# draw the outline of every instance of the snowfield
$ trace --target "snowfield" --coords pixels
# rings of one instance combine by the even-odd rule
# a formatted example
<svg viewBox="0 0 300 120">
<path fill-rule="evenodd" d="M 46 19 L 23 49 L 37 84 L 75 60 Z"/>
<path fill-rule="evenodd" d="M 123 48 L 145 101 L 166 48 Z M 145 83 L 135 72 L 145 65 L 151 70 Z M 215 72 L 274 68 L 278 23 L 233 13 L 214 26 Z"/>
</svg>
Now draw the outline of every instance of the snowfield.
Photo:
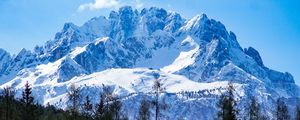
<svg viewBox="0 0 300 120">
<path fill-rule="evenodd" d="M 191 92 L 207 90 L 207 91 L 220 89 L 218 91 L 214 91 L 214 94 L 219 95 L 222 93 L 228 84 L 228 81 L 221 81 L 209 83 L 201 83 L 190 80 L 183 76 L 163 72 L 155 70 L 151 70 L 146 68 L 137 68 L 133 69 L 109 69 L 101 72 L 95 73 L 88 75 L 84 75 L 76 77 L 68 81 L 63 82 L 59 82 L 54 78 L 41 82 L 37 80 L 45 74 L 41 74 L 41 76 L 35 76 L 39 72 L 43 73 L 40 70 L 30 73 L 34 76 L 24 78 L 17 78 L 7 83 L 2 85 L 2 87 L 7 86 L 12 86 L 17 89 L 23 88 L 27 81 L 32 85 L 34 92 L 37 96 L 44 95 L 40 101 L 44 101 L 41 105 L 47 105 L 49 101 L 49 104 L 54 104 L 60 101 L 58 98 L 66 99 L 66 92 L 71 85 L 74 84 L 78 87 L 82 87 L 83 90 L 86 87 L 95 87 L 101 89 L 103 85 L 108 86 L 112 86 L 114 89 L 114 93 L 120 96 L 125 96 L 134 93 L 148 93 L 153 92 L 153 86 L 155 78 L 154 75 L 156 74 L 160 75 L 159 79 L 163 85 L 164 91 L 167 93 L 172 93 L 174 94 L 182 92 Z M 84 93 L 88 93 L 90 91 L 84 91 Z M 21 91 L 18 91 L 18 94 L 21 94 Z M 64 108 L 67 106 L 59 106 Z M 45 71 L 50 73 L 52 71 Z"/>
</svg>

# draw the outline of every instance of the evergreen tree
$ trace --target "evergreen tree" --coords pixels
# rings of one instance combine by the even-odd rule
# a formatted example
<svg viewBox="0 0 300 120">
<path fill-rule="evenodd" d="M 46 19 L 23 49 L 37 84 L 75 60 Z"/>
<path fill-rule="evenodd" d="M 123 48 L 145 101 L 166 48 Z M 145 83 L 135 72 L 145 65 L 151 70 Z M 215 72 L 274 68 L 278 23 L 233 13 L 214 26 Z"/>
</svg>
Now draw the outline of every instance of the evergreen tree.
<svg viewBox="0 0 300 120">
<path fill-rule="evenodd" d="M 150 110 L 150 105 L 149 100 L 148 102 L 145 98 L 141 101 L 138 114 L 137 119 L 138 120 L 150 120 L 150 112 L 149 108 Z"/>
<path fill-rule="evenodd" d="M 113 119 L 113 115 L 110 109 L 110 107 L 109 103 L 112 97 L 112 92 L 109 87 L 108 87 L 104 85 L 103 84 L 102 91 L 100 94 L 100 100 L 98 104 L 97 103 L 97 108 L 95 116 L 96 120 L 111 120 Z"/>
<path fill-rule="evenodd" d="M 5 114 L 4 109 L 2 103 L 3 105 L 3 98 L 1 94 L 0 97 L 0 119 L 4 119 Z M 1 91 L 2 91 L 2 90 L 1 89 Z"/>
<path fill-rule="evenodd" d="M 15 108 L 13 104 L 14 100 L 15 92 L 11 87 L 5 87 L 2 92 L 3 100 L 4 105 L 3 106 L 4 108 L 2 112 L 3 113 L 5 117 L 1 119 L 7 120 L 11 120 L 15 118 L 14 113 L 15 112 L 14 109 Z"/>
<path fill-rule="evenodd" d="M 111 89 L 108 87 L 104 85 L 103 86 L 102 91 L 100 94 L 100 100 L 98 104 L 95 106 L 97 106 L 96 108 L 95 119 L 98 120 L 123 120 L 128 118 L 123 114 L 123 112 L 121 111 L 122 105 L 122 103 L 117 96 L 113 94 Z"/>
<path fill-rule="evenodd" d="M 277 120 L 289 120 L 290 118 L 287 106 L 285 103 L 283 98 L 278 98 L 276 104 L 277 108 L 276 106 L 276 116 Z"/>
<path fill-rule="evenodd" d="M 1 90 L 0 99 L 0 119 L 3 120 L 20 120 L 21 113 L 23 112 L 22 104 L 14 98 L 15 94 L 15 92 L 12 87 L 6 87 Z"/>
<path fill-rule="evenodd" d="M 75 86 L 75 84 L 72 84 L 67 94 L 68 96 L 68 110 L 70 114 L 71 118 L 69 119 L 76 120 L 78 118 L 79 114 L 79 109 L 81 98 L 81 93 L 80 89 Z"/>
<path fill-rule="evenodd" d="M 101 93 L 100 96 L 100 100 L 96 107 L 97 111 L 96 109 L 95 118 L 97 120 L 99 120 L 104 119 L 106 110 L 105 101 L 105 96 L 104 98 L 103 93 Z"/>
<path fill-rule="evenodd" d="M 83 115 L 84 115 L 86 119 L 91 119 L 91 118 L 93 111 L 93 106 L 89 97 L 90 96 L 86 96 L 85 101 L 83 105 Z"/>
<path fill-rule="evenodd" d="M 113 96 L 111 101 L 109 105 L 109 111 L 111 112 L 112 116 L 113 119 L 116 120 L 121 120 L 126 119 L 126 116 L 122 113 L 121 109 L 122 107 L 122 103 L 117 96 Z"/>
<path fill-rule="evenodd" d="M 12 88 L 8 87 L 3 90 L 1 90 L 0 101 L 0 120 L 4 120 L 8 119 L 9 120 L 65 120 L 70 117 L 69 116 L 67 112 L 60 109 L 57 109 L 49 104 L 46 107 L 39 105 L 33 103 L 34 99 L 30 94 L 31 94 L 30 89 L 31 89 L 28 83 L 25 84 L 27 84 L 24 91 L 23 92 L 22 97 L 20 100 L 16 100 L 13 96 L 14 96 L 14 91 Z M 83 120 L 84 116 L 79 116 L 80 119 Z"/>
<path fill-rule="evenodd" d="M 227 92 L 226 94 L 222 94 L 220 100 L 218 104 L 218 106 L 220 109 L 219 114 L 218 112 L 218 117 L 223 120 L 237 120 L 237 116 L 235 116 L 239 113 L 238 112 L 235 108 L 236 104 L 236 102 L 234 98 L 234 93 L 232 93 L 236 90 L 235 89 L 232 83 L 230 82 L 228 85 Z"/>
<path fill-rule="evenodd" d="M 36 106 L 34 103 L 34 97 L 32 95 L 32 89 L 28 82 L 28 80 L 25 85 L 25 88 L 23 92 L 22 93 L 22 97 L 20 101 L 23 105 L 23 110 L 24 110 L 22 114 L 22 117 L 20 117 L 24 120 L 37 120 L 37 115 L 35 114 Z"/>
<path fill-rule="evenodd" d="M 39 114 L 39 120 L 66 120 L 70 118 L 72 117 L 70 117 L 68 112 L 61 109 L 58 109 L 48 103 L 49 104 L 45 107 L 41 106 L 39 106 L 39 111 L 41 111 L 43 112 Z M 80 118 L 81 120 L 85 120 L 83 116 L 79 116 L 78 119 Z"/>
<path fill-rule="evenodd" d="M 250 110 L 249 114 L 250 116 L 250 120 L 260 120 L 260 106 L 257 101 L 255 97 L 251 97 L 250 99 L 251 99 L 250 104 L 249 108 L 250 106 L 249 112 Z"/>
<path fill-rule="evenodd" d="M 57 112 L 55 107 L 50 105 L 48 102 L 47 106 L 43 109 L 43 112 L 40 116 L 39 120 L 58 120 L 59 119 L 59 115 L 57 115 Z"/>
<path fill-rule="evenodd" d="M 296 108 L 295 114 L 296 114 L 295 118 L 296 120 L 300 120 L 300 108 L 299 104 Z"/>
</svg>

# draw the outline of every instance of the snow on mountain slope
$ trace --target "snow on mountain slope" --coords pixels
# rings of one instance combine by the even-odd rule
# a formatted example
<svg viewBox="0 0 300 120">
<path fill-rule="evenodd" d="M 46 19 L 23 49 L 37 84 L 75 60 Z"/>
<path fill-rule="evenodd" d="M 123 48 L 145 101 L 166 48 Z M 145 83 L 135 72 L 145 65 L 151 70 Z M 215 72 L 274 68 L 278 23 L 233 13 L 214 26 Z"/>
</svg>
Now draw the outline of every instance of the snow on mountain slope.
<svg viewBox="0 0 300 120">
<path fill-rule="evenodd" d="M 64 109 L 66 100 L 66 91 L 73 82 L 83 90 L 85 94 L 94 95 L 98 95 L 101 90 L 102 84 L 111 86 L 116 94 L 123 96 L 126 103 L 125 108 L 135 108 L 142 96 L 152 97 L 146 93 L 150 91 L 153 83 L 153 74 L 158 74 L 162 80 L 166 91 L 165 95 L 160 97 L 167 99 L 169 103 L 173 104 L 170 117 L 176 119 L 186 118 L 187 119 L 193 115 L 200 114 L 204 108 L 210 112 L 199 119 L 212 119 L 208 116 L 214 116 L 216 112 L 215 104 L 220 94 L 225 87 L 228 81 L 234 82 L 237 87 L 237 94 L 241 106 L 249 102 L 249 96 L 255 96 L 259 97 L 261 103 L 265 105 L 267 110 L 271 109 L 274 101 L 279 97 L 293 98 L 300 96 L 299 88 L 295 83 L 292 75 L 288 73 L 284 73 L 269 69 L 263 63 L 258 51 L 251 47 L 244 49 L 240 46 L 234 33 L 227 31 L 225 27 L 221 22 L 208 18 L 205 14 L 196 16 L 191 19 L 184 19 L 177 13 L 154 7 L 144 9 L 140 11 L 133 9 L 129 6 L 125 6 L 116 11 L 112 11 L 107 18 L 102 16 L 93 18 L 80 27 L 71 23 L 66 23 L 61 31 L 57 33 L 53 39 L 49 41 L 43 46 L 36 46 L 33 52 L 24 49 L 16 56 L 12 57 L 6 52 L 0 49 L 0 83 L 2 88 L 8 85 L 12 85 L 18 91 L 19 94 L 27 80 L 33 87 L 37 102 L 46 105 L 48 102 Z M 177 109 L 182 109 L 188 111 L 194 111 L 186 114 Z M 99 98 L 95 97 L 92 101 L 97 102 Z M 133 110 L 128 112 L 133 114 L 137 112 Z M 185 91 L 188 95 L 181 92 Z M 271 112 L 268 116 L 272 116 Z"/>
<path fill-rule="evenodd" d="M 166 73 L 156 70 L 152 70 L 144 68 L 128 69 L 109 69 L 101 72 L 95 73 L 88 75 L 79 76 L 67 81 L 58 81 L 54 78 L 50 78 L 46 81 L 40 82 L 37 77 L 47 77 L 43 74 L 37 75 L 40 73 L 53 73 L 57 71 L 52 71 L 59 66 L 57 62 L 46 66 L 38 66 L 39 70 L 30 70 L 28 77 L 22 78 L 17 78 L 1 86 L 11 86 L 17 89 L 17 95 L 21 95 L 21 88 L 25 85 L 26 81 L 33 85 L 33 93 L 42 105 L 46 105 L 49 103 L 61 108 L 66 108 L 66 93 L 69 87 L 74 84 L 82 89 L 83 95 L 87 95 L 94 96 L 92 100 L 95 104 L 99 99 L 99 94 L 103 85 L 109 86 L 113 89 L 114 93 L 122 97 L 128 96 L 131 100 L 132 99 L 139 94 L 145 94 L 153 92 L 152 90 L 153 82 L 156 78 L 155 79 L 154 75 L 159 73 L 161 82 L 166 93 L 175 95 L 178 94 L 178 97 L 185 95 L 180 92 L 191 92 L 195 91 L 204 92 L 200 94 L 207 97 L 214 95 L 219 95 L 223 92 L 229 82 L 223 81 L 208 83 L 200 83 L 192 81 L 182 76 Z M 236 84 L 237 89 L 241 91 L 240 95 L 242 95 L 243 91 L 240 87 L 242 85 Z M 123 103 L 127 106 L 129 106 L 132 104 Z M 191 103 L 192 99 L 186 102 Z"/>
<path fill-rule="evenodd" d="M 6 61 L 4 68 L 0 68 L 3 70 L 4 70 L 0 75 L 0 80 L 1 78 L 0 84 L 2 84 L 14 78 L 18 73 L 20 71 L 24 68 L 27 68 L 34 67 L 40 63 L 38 59 L 35 54 L 34 55 L 31 51 L 24 49 L 22 49 L 17 55 L 12 57 L 8 57 L 8 58 L 4 56 L 4 58 L 8 59 L 10 61 Z"/>
<path fill-rule="evenodd" d="M 39 85 L 48 84 L 54 84 L 58 82 L 63 82 L 63 81 L 71 79 L 72 78 L 68 78 L 73 74 L 74 75 L 73 77 L 77 76 L 81 74 L 85 74 L 87 72 L 83 69 L 80 69 L 80 66 L 76 63 L 70 58 L 69 57 L 65 57 L 53 63 L 43 64 L 38 66 L 34 68 L 30 68 L 24 69 L 18 73 L 17 77 L 13 79 L 18 82 L 14 83 L 23 85 L 24 84 L 28 81 L 31 84 Z M 24 86 L 20 86 L 16 88 L 21 88 Z"/>
<path fill-rule="evenodd" d="M 182 69 L 194 63 L 195 61 L 195 55 L 196 57 L 198 53 L 199 55 L 199 45 L 196 43 L 195 43 L 194 39 L 189 36 L 187 36 L 187 38 L 182 41 L 181 45 L 183 50 L 181 50 L 181 51 L 177 58 L 175 59 L 173 63 L 169 65 L 162 68 L 162 72 L 163 71 L 170 73 L 173 73 Z"/>
</svg>

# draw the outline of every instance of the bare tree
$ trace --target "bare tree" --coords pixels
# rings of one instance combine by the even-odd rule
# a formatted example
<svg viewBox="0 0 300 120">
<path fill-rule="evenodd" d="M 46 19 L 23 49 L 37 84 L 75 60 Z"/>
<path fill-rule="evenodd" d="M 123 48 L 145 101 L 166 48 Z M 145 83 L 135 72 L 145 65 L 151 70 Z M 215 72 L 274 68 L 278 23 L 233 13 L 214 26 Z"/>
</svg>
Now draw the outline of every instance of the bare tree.
<svg viewBox="0 0 300 120">
<path fill-rule="evenodd" d="M 155 96 L 154 100 L 152 102 L 153 107 L 154 105 L 155 111 L 155 120 L 158 120 L 161 114 L 161 110 L 160 112 L 161 109 L 166 109 L 167 107 L 168 106 L 164 103 L 160 103 L 159 99 L 161 94 L 162 93 L 164 92 L 163 83 L 162 85 L 160 78 L 159 80 L 160 75 L 157 73 L 155 73 L 154 76 L 155 80 L 153 85 L 153 89 Z"/>
<path fill-rule="evenodd" d="M 79 109 L 81 97 L 81 93 L 80 89 L 75 86 L 75 84 L 72 84 L 68 91 L 67 95 L 68 97 L 68 112 L 69 110 L 71 117 L 72 115 L 71 119 L 76 120 L 76 117 L 77 119 L 79 113 Z"/>
</svg>

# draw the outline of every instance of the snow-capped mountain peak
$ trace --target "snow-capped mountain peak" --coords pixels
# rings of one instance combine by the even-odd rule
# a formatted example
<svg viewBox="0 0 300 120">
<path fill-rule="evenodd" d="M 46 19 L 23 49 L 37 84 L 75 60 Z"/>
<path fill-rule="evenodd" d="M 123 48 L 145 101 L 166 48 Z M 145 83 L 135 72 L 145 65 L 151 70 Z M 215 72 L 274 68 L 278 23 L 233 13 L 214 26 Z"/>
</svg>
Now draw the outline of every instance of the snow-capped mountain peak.
<svg viewBox="0 0 300 120">
<path fill-rule="evenodd" d="M 74 25 L 73 23 L 66 23 L 61 31 L 57 33 L 53 39 L 46 42 L 44 46 L 36 46 L 34 52 L 23 50 L 15 57 L 11 57 L 8 53 L 0 48 L 0 80 L 3 80 L 1 87 L 12 86 L 17 89 L 19 95 L 22 87 L 27 80 L 32 86 L 39 103 L 46 105 L 48 102 L 58 107 L 65 108 L 64 103 L 57 103 L 60 101 L 66 102 L 66 92 L 70 85 L 74 83 L 78 85 L 85 93 L 90 95 L 98 93 L 100 88 L 105 84 L 113 88 L 114 92 L 120 96 L 124 96 L 125 107 L 135 108 L 136 103 L 133 101 L 139 101 L 142 93 L 145 94 L 150 91 L 152 83 L 155 79 L 154 74 L 158 74 L 164 85 L 168 97 L 168 101 L 173 105 L 171 119 L 175 119 L 183 117 L 183 113 L 178 112 L 179 108 L 190 111 L 196 111 L 188 114 L 197 114 L 200 108 L 206 108 L 211 111 L 205 116 L 198 119 L 204 119 L 208 116 L 215 115 L 216 111 L 215 105 L 217 98 L 224 90 L 228 81 L 233 82 L 237 87 L 240 98 L 241 104 L 249 100 L 248 97 L 254 94 L 260 97 L 261 102 L 265 102 L 267 107 L 272 107 L 272 101 L 280 96 L 291 98 L 300 96 L 299 88 L 295 83 L 292 75 L 288 73 L 284 73 L 272 70 L 263 64 L 263 60 L 258 51 L 251 47 L 244 49 L 239 45 L 236 35 L 232 32 L 228 32 L 225 27 L 221 22 L 209 18 L 206 14 L 198 15 L 190 19 L 182 18 L 180 14 L 155 7 L 145 8 L 140 11 L 136 10 L 129 6 L 125 6 L 116 11 L 112 11 L 108 17 L 101 16 L 93 18 L 81 26 Z M 194 96 L 191 98 L 185 98 L 184 91 Z M 199 101 L 203 103 L 211 103 L 206 105 L 205 104 L 195 105 Z M 98 98 L 92 100 L 97 103 Z"/>
</svg>

